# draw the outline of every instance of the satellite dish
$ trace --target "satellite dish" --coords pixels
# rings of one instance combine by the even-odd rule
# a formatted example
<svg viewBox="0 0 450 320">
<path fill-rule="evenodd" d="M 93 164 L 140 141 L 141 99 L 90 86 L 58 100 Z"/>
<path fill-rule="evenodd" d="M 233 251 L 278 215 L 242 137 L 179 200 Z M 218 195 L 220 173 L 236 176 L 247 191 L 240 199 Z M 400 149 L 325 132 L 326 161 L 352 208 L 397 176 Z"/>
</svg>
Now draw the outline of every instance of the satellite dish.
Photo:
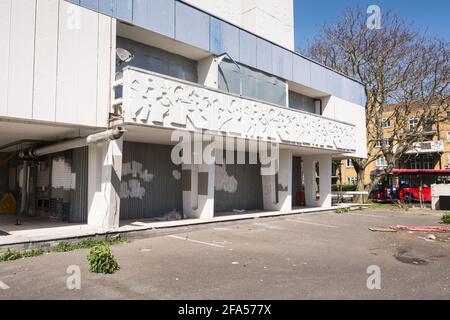
<svg viewBox="0 0 450 320">
<path fill-rule="evenodd" d="M 121 48 L 117 48 L 116 50 L 116 54 L 121 63 L 127 63 L 131 61 L 135 56 L 133 53 L 125 49 Z"/>
</svg>

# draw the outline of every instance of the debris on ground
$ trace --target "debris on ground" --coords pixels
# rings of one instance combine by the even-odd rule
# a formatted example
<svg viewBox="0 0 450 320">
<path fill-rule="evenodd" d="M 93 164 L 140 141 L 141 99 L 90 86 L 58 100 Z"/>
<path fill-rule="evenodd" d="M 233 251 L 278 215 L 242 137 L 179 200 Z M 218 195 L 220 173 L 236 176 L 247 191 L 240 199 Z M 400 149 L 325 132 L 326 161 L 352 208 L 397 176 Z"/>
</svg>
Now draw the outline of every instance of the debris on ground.
<svg viewBox="0 0 450 320">
<path fill-rule="evenodd" d="M 184 217 L 182 213 L 177 212 L 176 209 L 173 209 L 173 210 L 167 213 L 162 216 L 155 219 L 157 221 L 174 221 L 183 220 Z"/>
<path fill-rule="evenodd" d="M 396 226 L 391 226 L 390 228 L 394 230 L 408 231 L 423 232 L 440 232 L 444 233 L 446 232 L 450 232 L 450 227 L 434 226 L 406 226 L 398 225 Z"/>
<path fill-rule="evenodd" d="M 233 209 L 233 212 L 236 213 L 244 213 L 247 211 L 243 209 Z"/>
<path fill-rule="evenodd" d="M 425 238 L 428 240 L 435 241 L 436 240 L 436 236 L 432 234 L 429 235 Z"/>
<path fill-rule="evenodd" d="M 397 230 L 389 228 L 379 228 L 375 227 L 373 228 L 369 228 L 370 231 L 375 232 L 397 232 Z"/>
<path fill-rule="evenodd" d="M 232 262 L 232 265 L 239 265 L 239 262 Z"/>
</svg>

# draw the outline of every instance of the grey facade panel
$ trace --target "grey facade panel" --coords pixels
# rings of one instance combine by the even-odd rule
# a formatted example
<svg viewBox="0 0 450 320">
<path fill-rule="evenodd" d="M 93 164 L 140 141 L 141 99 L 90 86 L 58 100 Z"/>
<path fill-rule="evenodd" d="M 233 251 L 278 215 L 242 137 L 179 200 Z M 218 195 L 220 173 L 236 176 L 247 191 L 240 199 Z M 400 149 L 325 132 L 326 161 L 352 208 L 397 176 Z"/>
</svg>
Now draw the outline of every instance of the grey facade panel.
<svg viewBox="0 0 450 320">
<path fill-rule="evenodd" d="M 171 154 L 172 146 L 166 145 L 160 145 L 129 142 L 125 142 L 123 149 L 123 161 L 124 167 L 128 164 L 134 169 L 141 169 L 145 174 L 123 172 L 122 181 L 122 187 L 127 186 L 131 188 L 135 188 L 140 187 L 142 191 L 138 197 L 136 194 L 125 197 L 121 191 L 121 204 L 120 215 L 121 219 L 148 219 L 160 217 L 174 209 L 179 212 L 182 212 L 182 180 L 177 180 L 172 173 L 176 170 L 181 173 L 181 166 L 174 165 L 171 160 Z"/>
<path fill-rule="evenodd" d="M 148 29 L 172 38 L 175 38 L 175 0 L 133 0 L 133 22 L 134 24 L 143 28 Z"/>
<path fill-rule="evenodd" d="M 332 74 L 330 75 L 331 71 L 316 64 L 311 64 L 311 87 L 318 90 L 331 94 L 333 89 L 332 83 L 334 79 L 333 75 Z M 331 80 L 330 78 L 331 75 Z"/>
<path fill-rule="evenodd" d="M 272 48 L 272 73 L 284 79 L 288 80 L 292 79 L 293 73 L 293 56 L 291 52 L 287 50 L 277 46 L 273 45 Z"/>
<path fill-rule="evenodd" d="M 176 2 L 175 7 L 176 27 L 175 38 L 178 40 L 208 51 L 210 50 L 210 18 L 207 14 L 185 4 L 180 2 Z"/>
<path fill-rule="evenodd" d="M 260 38 L 257 38 L 257 68 L 264 71 L 269 73 L 273 73 L 272 70 L 272 44 Z"/>
<path fill-rule="evenodd" d="M 239 48 L 240 52 L 239 57 L 239 61 L 244 64 L 257 69 L 257 37 L 245 31 L 240 30 L 239 35 Z"/>
<path fill-rule="evenodd" d="M 98 11 L 99 7 L 99 1 L 103 1 L 101 0 L 80 0 L 80 5 L 86 8 L 96 11 Z"/>
<path fill-rule="evenodd" d="M 112 0 L 114 1 L 115 13 L 115 17 L 120 20 L 128 22 L 132 22 L 133 18 L 133 0 Z"/>
<path fill-rule="evenodd" d="M 223 21 L 213 17 L 211 17 L 210 24 L 211 28 L 210 37 L 210 51 L 217 55 L 227 52 L 234 60 L 239 60 L 239 29 Z"/>
<path fill-rule="evenodd" d="M 311 62 L 307 60 L 296 55 L 294 55 L 293 64 L 293 81 L 302 85 L 309 87 L 311 86 Z"/>
<path fill-rule="evenodd" d="M 215 212 L 230 212 L 235 209 L 240 210 L 263 210 L 262 182 L 260 165 L 248 165 L 250 164 L 242 165 L 235 164 L 233 165 L 226 165 L 226 169 L 228 176 L 234 177 L 237 181 L 237 188 L 236 192 L 232 193 L 224 191 L 215 190 L 214 205 Z M 217 174 L 216 176 L 216 184 L 217 182 Z"/>
<path fill-rule="evenodd" d="M 100 0 L 99 3 L 99 9 L 98 9 L 100 13 L 110 16 L 115 16 L 115 0 Z"/>
<path fill-rule="evenodd" d="M 71 190 L 70 209 L 69 222 L 74 223 L 87 223 L 88 213 L 87 207 L 88 197 L 88 147 L 74 149 L 72 153 L 72 172 L 75 177 L 75 190 Z"/>
<path fill-rule="evenodd" d="M 193 82 L 197 82 L 198 78 L 197 71 L 197 62 L 175 54 L 153 47 L 142 44 L 122 37 L 117 37 L 117 46 L 129 50 L 135 54 L 135 58 L 128 63 L 124 63 L 121 67 L 132 66 L 137 67 L 184 80 Z"/>
</svg>

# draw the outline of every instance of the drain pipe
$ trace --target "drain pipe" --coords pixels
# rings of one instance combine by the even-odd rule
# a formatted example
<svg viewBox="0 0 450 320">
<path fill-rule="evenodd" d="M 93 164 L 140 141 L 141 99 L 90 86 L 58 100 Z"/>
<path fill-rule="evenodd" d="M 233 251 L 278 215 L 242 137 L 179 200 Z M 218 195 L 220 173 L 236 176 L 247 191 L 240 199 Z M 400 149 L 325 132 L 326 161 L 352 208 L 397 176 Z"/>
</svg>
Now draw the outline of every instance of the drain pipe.
<svg viewBox="0 0 450 320">
<path fill-rule="evenodd" d="M 38 158 L 50 154 L 61 152 L 72 149 L 80 148 L 85 146 L 103 141 L 109 141 L 116 140 L 121 138 L 125 132 L 121 127 L 116 129 L 112 129 L 102 132 L 93 134 L 85 137 L 77 138 L 65 141 L 60 142 L 46 146 L 31 149 L 26 153 L 21 155 L 23 156 L 27 155 L 33 158 Z"/>
</svg>

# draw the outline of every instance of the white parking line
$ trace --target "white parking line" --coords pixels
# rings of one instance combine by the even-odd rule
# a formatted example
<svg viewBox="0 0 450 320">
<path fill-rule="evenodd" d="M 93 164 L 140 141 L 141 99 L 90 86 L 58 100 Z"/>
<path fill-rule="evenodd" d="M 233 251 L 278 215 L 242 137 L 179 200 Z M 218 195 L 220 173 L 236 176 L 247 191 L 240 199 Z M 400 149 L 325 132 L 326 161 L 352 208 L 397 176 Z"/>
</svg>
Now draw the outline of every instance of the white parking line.
<svg viewBox="0 0 450 320">
<path fill-rule="evenodd" d="M 328 228 L 339 228 L 339 227 L 331 225 L 324 224 L 311 222 L 297 219 L 286 219 L 286 221 L 294 222 L 298 223 L 311 225 L 320 226 Z"/>
<path fill-rule="evenodd" d="M 7 290 L 11 288 L 6 284 L 4 282 L 0 281 L 0 289 L 5 290 Z"/>
<path fill-rule="evenodd" d="M 176 239 L 181 240 L 187 241 L 195 243 L 202 244 L 214 247 L 221 248 L 225 248 L 225 246 L 220 245 L 206 242 L 190 239 L 185 237 L 181 237 L 173 235 L 169 235 L 168 237 Z"/>
</svg>

